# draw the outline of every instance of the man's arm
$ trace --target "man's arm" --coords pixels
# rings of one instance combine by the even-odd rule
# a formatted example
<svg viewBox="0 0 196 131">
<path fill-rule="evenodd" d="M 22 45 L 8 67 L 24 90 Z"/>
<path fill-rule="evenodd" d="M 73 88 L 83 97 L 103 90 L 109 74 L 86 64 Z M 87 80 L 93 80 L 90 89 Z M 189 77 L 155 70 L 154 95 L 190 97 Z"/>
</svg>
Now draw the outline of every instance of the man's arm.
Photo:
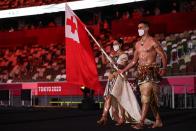
<svg viewBox="0 0 196 131">
<path fill-rule="evenodd" d="M 163 49 L 158 41 L 155 41 L 154 43 L 154 47 L 156 51 L 160 56 L 163 64 L 163 67 L 160 73 L 161 77 L 162 76 L 166 73 L 167 63 L 167 57 Z"/>
<path fill-rule="evenodd" d="M 131 68 L 138 62 L 138 57 L 139 59 L 137 50 L 135 50 L 134 55 L 134 57 L 131 61 L 124 69 L 119 72 L 119 73 L 123 73 L 127 71 L 127 70 Z"/>
</svg>

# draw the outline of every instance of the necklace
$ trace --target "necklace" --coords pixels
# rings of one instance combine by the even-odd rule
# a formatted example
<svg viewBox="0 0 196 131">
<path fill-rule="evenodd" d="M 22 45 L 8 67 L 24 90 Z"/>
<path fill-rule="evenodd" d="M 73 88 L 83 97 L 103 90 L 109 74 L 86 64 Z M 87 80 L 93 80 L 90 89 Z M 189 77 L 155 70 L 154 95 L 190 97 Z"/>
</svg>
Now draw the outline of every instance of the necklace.
<svg viewBox="0 0 196 131">
<path fill-rule="evenodd" d="M 144 44 L 144 41 L 141 40 L 141 46 L 145 45 Z"/>
<path fill-rule="evenodd" d="M 144 40 L 142 39 L 139 41 L 141 42 L 141 46 L 145 45 L 144 44 Z"/>
<path fill-rule="evenodd" d="M 144 44 L 144 40 L 145 42 L 146 38 L 144 39 L 145 38 L 141 38 L 140 42 L 141 40 L 141 46 L 145 45 Z"/>
</svg>

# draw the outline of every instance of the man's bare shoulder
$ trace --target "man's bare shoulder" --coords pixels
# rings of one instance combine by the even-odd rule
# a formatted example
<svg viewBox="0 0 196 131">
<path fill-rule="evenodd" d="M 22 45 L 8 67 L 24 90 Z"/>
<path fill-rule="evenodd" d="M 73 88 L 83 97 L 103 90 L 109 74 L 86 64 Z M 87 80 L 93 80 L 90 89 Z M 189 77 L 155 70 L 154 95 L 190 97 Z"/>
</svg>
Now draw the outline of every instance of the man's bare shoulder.
<svg viewBox="0 0 196 131">
<path fill-rule="evenodd" d="M 153 46 L 156 47 L 160 46 L 160 42 L 154 38 L 152 37 L 150 37 L 150 42 L 151 40 L 150 44 L 151 42 Z"/>
<path fill-rule="evenodd" d="M 137 49 L 138 48 L 140 44 L 138 40 L 135 44 L 135 48 Z"/>
<path fill-rule="evenodd" d="M 156 43 L 157 41 L 154 37 L 150 36 L 152 37 L 149 37 L 149 41 L 152 43 Z"/>
</svg>

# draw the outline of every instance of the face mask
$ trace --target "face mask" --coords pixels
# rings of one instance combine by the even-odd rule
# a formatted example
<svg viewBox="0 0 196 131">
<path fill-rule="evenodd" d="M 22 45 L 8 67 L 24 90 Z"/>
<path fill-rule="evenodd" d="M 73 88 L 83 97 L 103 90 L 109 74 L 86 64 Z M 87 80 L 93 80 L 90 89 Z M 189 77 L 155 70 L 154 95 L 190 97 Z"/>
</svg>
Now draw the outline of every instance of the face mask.
<svg viewBox="0 0 196 131">
<path fill-rule="evenodd" d="M 114 51 L 118 51 L 120 49 L 119 45 L 114 45 L 113 47 Z"/>
<path fill-rule="evenodd" d="M 139 36 L 143 36 L 144 34 L 144 30 L 142 29 L 138 29 L 138 32 Z"/>
</svg>

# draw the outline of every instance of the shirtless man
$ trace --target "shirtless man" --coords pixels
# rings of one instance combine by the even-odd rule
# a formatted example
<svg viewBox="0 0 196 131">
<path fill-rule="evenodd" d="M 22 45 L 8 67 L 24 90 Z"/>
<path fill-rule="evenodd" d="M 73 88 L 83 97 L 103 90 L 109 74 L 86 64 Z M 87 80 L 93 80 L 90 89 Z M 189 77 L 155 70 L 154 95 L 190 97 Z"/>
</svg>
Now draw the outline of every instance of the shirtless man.
<svg viewBox="0 0 196 131">
<path fill-rule="evenodd" d="M 158 80 L 159 76 L 163 76 L 166 72 L 167 59 L 165 54 L 159 42 L 149 35 L 148 30 L 149 32 L 149 26 L 148 22 L 144 21 L 141 21 L 138 25 L 138 32 L 141 39 L 136 43 L 135 48 L 134 57 L 132 61 L 122 70 L 119 70 L 118 73 L 123 73 L 134 66 L 134 65 L 138 64 L 137 71 L 138 69 L 138 82 L 141 94 L 142 109 L 140 122 L 133 127 L 137 129 L 142 129 L 144 126 L 144 122 L 146 118 L 146 116 L 149 110 L 149 106 L 150 106 L 152 111 L 155 118 L 155 121 L 151 128 L 163 127 L 163 124 L 158 111 L 158 94 L 159 90 L 158 85 Z M 158 53 L 161 58 L 163 64 L 163 68 L 159 70 L 158 66 L 156 64 L 156 58 Z"/>
</svg>

